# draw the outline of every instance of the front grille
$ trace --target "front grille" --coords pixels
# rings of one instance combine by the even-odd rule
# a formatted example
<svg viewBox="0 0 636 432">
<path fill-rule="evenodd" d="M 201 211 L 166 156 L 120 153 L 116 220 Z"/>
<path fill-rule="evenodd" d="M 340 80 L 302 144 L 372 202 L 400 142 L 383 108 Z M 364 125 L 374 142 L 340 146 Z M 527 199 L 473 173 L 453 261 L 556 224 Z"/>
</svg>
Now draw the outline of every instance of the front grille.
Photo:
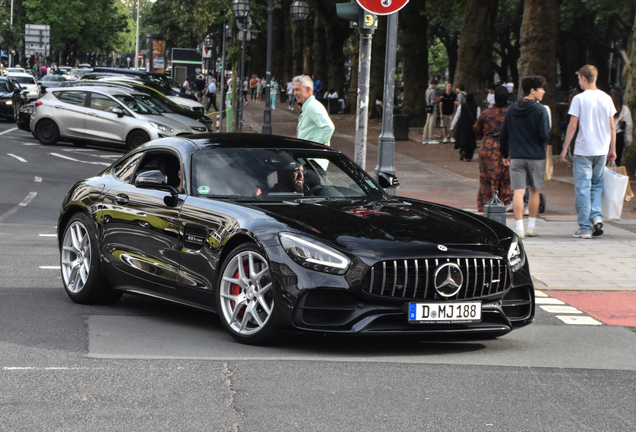
<svg viewBox="0 0 636 432">
<path fill-rule="evenodd" d="M 193 111 L 196 113 L 200 114 L 204 114 L 204 108 L 202 107 L 195 107 L 194 106 Z"/>
<path fill-rule="evenodd" d="M 385 261 L 375 264 L 363 280 L 362 285 L 363 291 L 371 295 L 409 300 L 443 300 L 478 299 L 506 291 L 509 287 L 508 268 L 502 259 L 429 258 L 427 259 L 416 259 Z M 451 297 L 441 297 L 435 289 L 435 272 L 438 267 L 450 262 L 458 265 L 463 275 L 463 281 L 457 294 Z"/>
</svg>

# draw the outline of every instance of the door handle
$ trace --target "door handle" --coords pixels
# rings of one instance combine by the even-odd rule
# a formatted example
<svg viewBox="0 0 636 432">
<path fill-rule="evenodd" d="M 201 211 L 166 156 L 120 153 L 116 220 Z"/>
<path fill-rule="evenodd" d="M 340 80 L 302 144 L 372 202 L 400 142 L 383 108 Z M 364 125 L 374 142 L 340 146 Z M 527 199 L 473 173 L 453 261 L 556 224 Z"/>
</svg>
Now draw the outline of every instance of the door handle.
<svg viewBox="0 0 636 432">
<path fill-rule="evenodd" d="M 127 205 L 129 202 L 129 198 L 127 195 L 123 194 L 118 194 L 115 198 L 115 202 L 118 204 L 123 205 Z"/>
<path fill-rule="evenodd" d="M 88 113 L 88 115 L 95 117 L 97 117 L 97 114 L 93 113 Z"/>
<path fill-rule="evenodd" d="M 61 106 L 57 105 L 53 107 L 57 108 L 55 109 L 65 109 Z"/>
</svg>

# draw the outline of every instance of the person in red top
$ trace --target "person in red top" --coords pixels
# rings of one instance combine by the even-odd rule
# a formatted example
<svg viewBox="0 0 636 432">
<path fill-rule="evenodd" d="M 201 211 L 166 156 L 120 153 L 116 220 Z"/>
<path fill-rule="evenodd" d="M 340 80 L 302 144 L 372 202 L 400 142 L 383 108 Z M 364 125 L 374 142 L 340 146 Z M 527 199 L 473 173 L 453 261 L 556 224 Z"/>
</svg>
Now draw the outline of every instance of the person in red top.
<svg viewBox="0 0 636 432">
<path fill-rule="evenodd" d="M 256 96 L 256 92 L 257 82 L 256 75 L 253 75 L 251 78 L 250 82 L 249 80 L 249 85 L 251 93 L 251 100 L 255 100 Z"/>
</svg>

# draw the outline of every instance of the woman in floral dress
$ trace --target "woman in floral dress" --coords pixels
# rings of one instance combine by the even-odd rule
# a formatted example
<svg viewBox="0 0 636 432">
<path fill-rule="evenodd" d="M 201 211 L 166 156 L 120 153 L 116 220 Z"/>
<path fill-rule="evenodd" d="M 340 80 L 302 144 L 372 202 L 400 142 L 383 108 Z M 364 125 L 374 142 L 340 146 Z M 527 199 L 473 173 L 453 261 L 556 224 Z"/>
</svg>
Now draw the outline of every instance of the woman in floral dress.
<svg viewBox="0 0 636 432">
<path fill-rule="evenodd" d="M 483 138 L 479 153 L 480 185 L 477 199 L 478 211 L 483 213 L 485 205 L 493 196 L 493 191 L 498 191 L 498 198 L 507 205 L 512 202 L 509 167 L 503 165 L 500 151 L 499 134 L 504 121 L 507 109 L 508 93 L 506 87 L 500 86 L 495 91 L 495 103 L 494 107 L 486 110 L 481 114 L 474 126 L 475 133 Z"/>
</svg>

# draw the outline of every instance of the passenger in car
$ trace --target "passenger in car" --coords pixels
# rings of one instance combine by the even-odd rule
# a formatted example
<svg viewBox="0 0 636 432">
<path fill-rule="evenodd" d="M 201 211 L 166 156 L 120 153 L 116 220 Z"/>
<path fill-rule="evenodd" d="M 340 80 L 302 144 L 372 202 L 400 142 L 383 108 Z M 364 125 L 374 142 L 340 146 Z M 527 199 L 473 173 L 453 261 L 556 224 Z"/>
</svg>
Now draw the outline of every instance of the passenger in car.
<svg viewBox="0 0 636 432">
<path fill-rule="evenodd" d="M 293 162 L 280 169 L 277 172 L 278 182 L 271 188 L 269 192 L 280 192 L 303 193 L 306 189 L 304 182 L 304 168 L 299 162 Z"/>
</svg>

